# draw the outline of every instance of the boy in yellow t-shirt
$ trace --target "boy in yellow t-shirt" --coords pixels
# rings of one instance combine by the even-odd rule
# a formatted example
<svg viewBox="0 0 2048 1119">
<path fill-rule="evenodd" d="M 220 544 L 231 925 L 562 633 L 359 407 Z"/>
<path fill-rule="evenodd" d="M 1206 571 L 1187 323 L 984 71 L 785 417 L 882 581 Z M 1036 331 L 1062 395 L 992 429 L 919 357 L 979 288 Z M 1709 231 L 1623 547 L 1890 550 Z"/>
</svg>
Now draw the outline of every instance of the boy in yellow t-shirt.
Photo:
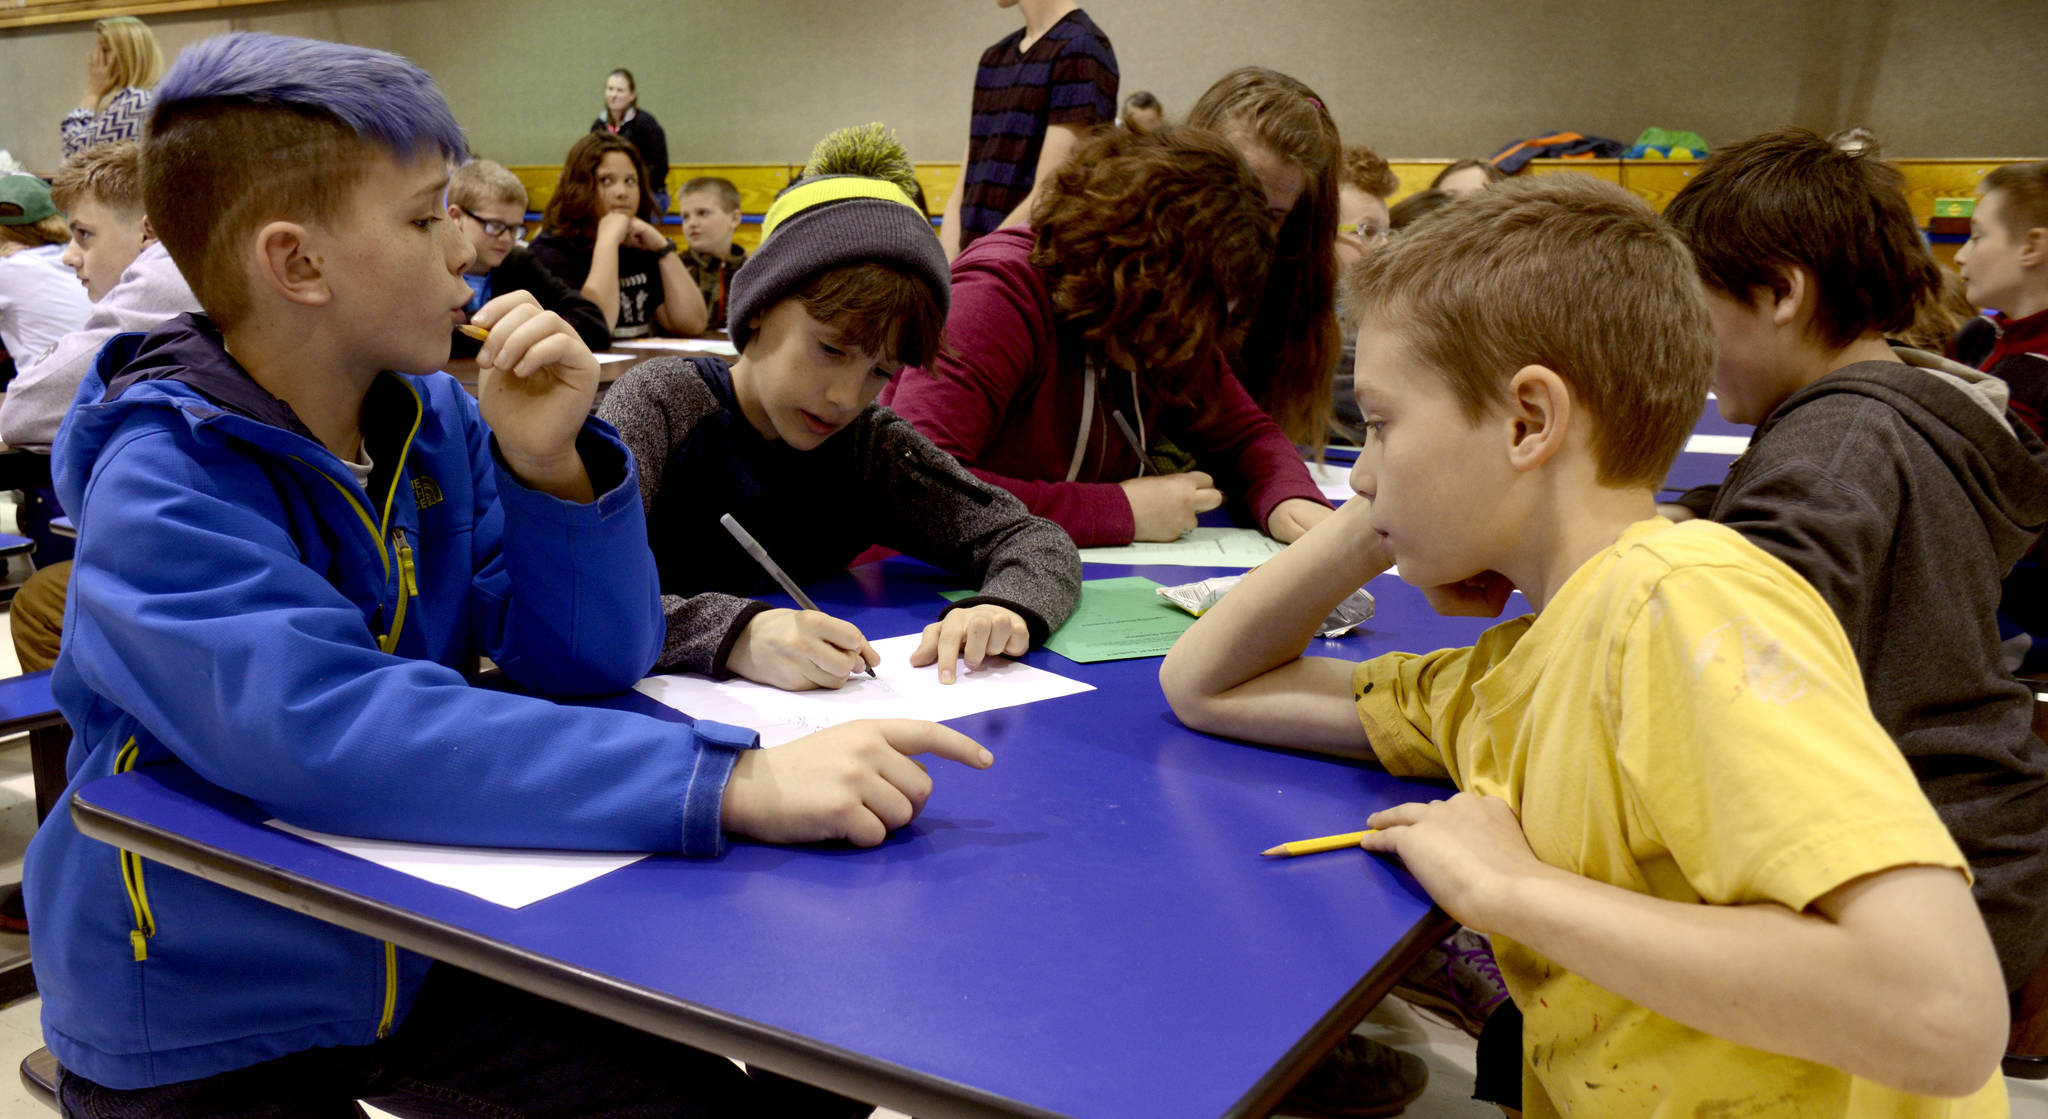
<svg viewBox="0 0 2048 1119">
<path fill-rule="evenodd" d="M 1522 1098 L 1527 1115 L 1685 1115 L 1708 1108 L 1747 1115 L 2004 1115 L 2005 990 L 1960 854 L 1868 708 L 1851 648 L 1828 606 L 1788 568 L 1722 525 L 1657 519 L 1653 494 L 1705 399 L 1714 338 L 1690 258 L 1640 201 L 1592 178 L 1560 176 L 1499 186 L 1374 254 L 1348 276 L 1345 304 L 1361 322 L 1355 387 L 1369 436 L 1351 479 L 1359 497 L 1246 579 L 1182 638 L 1162 667 L 1161 682 L 1178 716 L 1196 729 L 1381 762 L 1394 774 L 1450 778 L 1462 790 L 1449 800 L 1401 805 L 1370 816 L 1367 850 L 1398 854 L 1441 906 L 1492 939 L 1508 989 L 1524 1011 Z M 1518 588 L 1536 612 L 1490 629 L 1473 647 L 1353 663 L 1299 655 L 1331 604 L 1395 562 L 1441 613 L 1497 614 Z"/>
</svg>

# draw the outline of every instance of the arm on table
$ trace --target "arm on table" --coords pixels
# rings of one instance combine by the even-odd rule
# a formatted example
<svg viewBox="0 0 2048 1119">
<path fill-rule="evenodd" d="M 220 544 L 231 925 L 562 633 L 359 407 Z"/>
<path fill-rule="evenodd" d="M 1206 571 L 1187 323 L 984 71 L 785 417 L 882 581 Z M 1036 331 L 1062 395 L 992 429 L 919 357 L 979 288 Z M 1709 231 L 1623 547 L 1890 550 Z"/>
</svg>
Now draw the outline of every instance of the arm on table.
<svg viewBox="0 0 2048 1119">
<path fill-rule="evenodd" d="M 1289 544 L 1329 515 L 1330 506 L 1306 468 L 1300 454 L 1274 421 L 1261 410 L 1219 356 L 1209 369 L 1202 397 L 1210 403 L 1200 412 L 1188 413 L 1187 445 L 1200 464 L 1216 478 L 1219 489 L 1240 501 L 1268 534 Z"/>
<path fill-rule="evenodd" d="M 1187 726 L 1214 734 L 1368 760 L 1375 758 L 1352 696 L 1353 662 L 1301 655 L 1309 639 L 1336 603 L 1391 565 L 1369 524 L 1370 504 L 1355 498 L 1293 545 L 1255 569 L 1181 636 L 1162 664 L 1159 681 L 1174 712 Z"/>
</svg>

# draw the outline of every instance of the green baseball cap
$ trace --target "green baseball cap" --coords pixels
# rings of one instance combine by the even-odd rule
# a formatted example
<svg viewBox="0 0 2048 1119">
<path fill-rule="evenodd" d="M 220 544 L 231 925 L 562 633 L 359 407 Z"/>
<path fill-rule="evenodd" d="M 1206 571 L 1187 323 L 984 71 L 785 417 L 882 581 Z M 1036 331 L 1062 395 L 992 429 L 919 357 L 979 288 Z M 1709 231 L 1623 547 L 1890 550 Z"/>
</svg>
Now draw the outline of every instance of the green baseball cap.
<svg viewBox="0 0 2048 1119">
<path fill-rule="evenodd" d="M 0 225 L 23 225 L 34 224 L 59 213 L 52 199 L 49 185 L 35 175 L 17 173 L 0 176 Z"/>
</svg>

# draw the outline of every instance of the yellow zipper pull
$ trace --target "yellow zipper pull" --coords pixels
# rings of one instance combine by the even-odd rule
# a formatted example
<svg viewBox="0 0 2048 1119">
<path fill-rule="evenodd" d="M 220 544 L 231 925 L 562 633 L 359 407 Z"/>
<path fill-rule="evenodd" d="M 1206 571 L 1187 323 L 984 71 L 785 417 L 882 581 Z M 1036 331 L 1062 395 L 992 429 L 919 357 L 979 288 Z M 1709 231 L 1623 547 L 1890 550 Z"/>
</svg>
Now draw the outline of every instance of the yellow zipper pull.
<svg viewBox="0 0 2048 1119">
<path fill-rule="evenodd" d="M 401 593 L 408 597 L 416 597 L 419 592 L 415 571 L 414 554 L 402 528 L 398 528 L 393 530 L 397 545 Z"/>
</svg>

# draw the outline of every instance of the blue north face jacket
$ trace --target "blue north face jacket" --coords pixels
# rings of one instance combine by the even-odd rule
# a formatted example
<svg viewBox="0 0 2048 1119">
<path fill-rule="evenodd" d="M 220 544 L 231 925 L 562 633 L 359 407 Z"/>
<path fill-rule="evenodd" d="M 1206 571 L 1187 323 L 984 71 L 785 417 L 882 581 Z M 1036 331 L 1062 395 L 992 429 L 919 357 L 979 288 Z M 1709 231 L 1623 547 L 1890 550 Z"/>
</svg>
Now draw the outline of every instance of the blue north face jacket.
<svg viewBox="0 0 2048 1119">
<path fill-rule="evenodd" d="M 291 823 L 330 832 L 412 841 L 582 849 L 717 852 L 722 789 L 751 734 L 707 723 L 694 728 L 619 711 L 558 705 L 547 698 L 623 691 L 655 663 L 664 627 L 632 460 L 607 424 L 589 420 L 578 445 L 600 498 L 582 506 L 524 488 L 503 465 L 474 404 L 453 377 L 382 375 L 364 401 L 365 446 L 375 467 L 367 488 L 236 364 L 205 317 L 190 315 L 111 341 L 83 386 L 55 446 L 56 486 L 81 530 L 53 691 L 75 734 L 67 764 L 70 787 L 143 766 L 182 766 Z M 429 960 L 81 837 L 63 812 L 51 815 L 28 849 L 25 880 L 46 1043 L 65 1068 L 112 1088 L 145 1087 L 206 1076 L 316 1046 L 369 1044 L 404 1019 Z M 462 671 L 488 655 L 528 696 L 470 688 Z"/>
</svg>

